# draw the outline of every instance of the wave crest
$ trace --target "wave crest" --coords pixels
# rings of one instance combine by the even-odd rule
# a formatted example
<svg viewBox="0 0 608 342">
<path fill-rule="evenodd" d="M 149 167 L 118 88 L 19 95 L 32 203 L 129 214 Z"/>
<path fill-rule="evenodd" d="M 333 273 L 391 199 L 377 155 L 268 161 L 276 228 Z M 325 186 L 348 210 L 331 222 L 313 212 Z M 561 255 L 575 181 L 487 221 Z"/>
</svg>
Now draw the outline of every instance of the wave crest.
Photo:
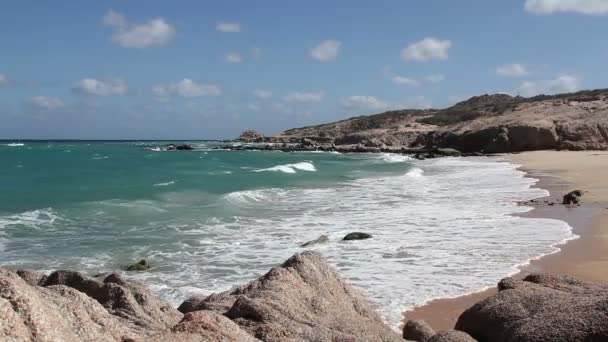
<svg viewBox="0 0 608 342">
<path fill-rule="evenodd" d="M 278 165 L 268 168 L 252 170 L 255 172 L 281 172 L 289 174 L 295 174 L 298 170 L 302 171 L 313 172 L 317 171 L 313 163 L 309 161 L 297 162 L 299 163 L 287 164 Z"/>
</svg>

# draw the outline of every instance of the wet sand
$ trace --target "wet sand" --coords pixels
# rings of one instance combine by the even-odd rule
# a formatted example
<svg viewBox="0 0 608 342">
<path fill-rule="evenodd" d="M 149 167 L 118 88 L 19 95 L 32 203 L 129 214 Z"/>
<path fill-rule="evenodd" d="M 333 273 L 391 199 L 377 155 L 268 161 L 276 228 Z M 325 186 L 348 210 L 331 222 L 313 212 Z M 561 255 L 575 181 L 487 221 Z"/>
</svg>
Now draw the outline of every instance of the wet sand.
<svg viewBox="0 0 608 342">
<path fill-rule="evenodd" d="M 539 179 L 536 186 L 547 190 L 552 194 L 540 201 L 541 205 L 523 216 L 557 219 L 568 222 L 580 238 L 568 242 L 560 246 L 561 251 L 532 261 L 527 265 L 520 268 L 521 272 L 514 277 L 521 277 L 533 272 L 545 272 L 572 276 L 581 279 L 608 283 L 608 197 L 608 152 L 584 151 L 579 152 L 561 151 L 537 151 L 503 156 L 508 160 L 516 164 L 522 165 L 521 169 L 527 172 L 528 176 Z M 496 293 L 496 288 L 452 299 L 440 299 L 432 301 L 425 305 L 404 313 L 405 321 L 412 319 L 423 319 L 438 331 L 452 328 L 462 312 L 476 303 Z M 568 207 L 560 205 L 550 206 L 542 204 L 544 200 L 552 200 L 561 203 L 561 197 L 566 193 L 576 189 L 590 191 L 584 195 L 582 205 L 578 207 Z"/>
</svg>

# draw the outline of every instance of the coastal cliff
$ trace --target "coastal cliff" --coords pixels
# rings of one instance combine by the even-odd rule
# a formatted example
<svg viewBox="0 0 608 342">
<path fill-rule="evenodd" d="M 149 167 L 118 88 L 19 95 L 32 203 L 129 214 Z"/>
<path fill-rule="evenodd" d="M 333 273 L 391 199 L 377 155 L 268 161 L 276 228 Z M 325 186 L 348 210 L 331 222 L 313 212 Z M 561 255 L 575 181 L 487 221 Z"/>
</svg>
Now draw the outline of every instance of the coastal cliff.
<svg viewBox="0 0 608 342">
<path fill-rule="evenodd" d="M 498 285 L 499 293 L 473 306 L 462 314 L 454 330 L 436 333 L 423 322 L 407 322 L 402 337 L 386 325 L 366 301 L 329 266 L 319 253 L 307 251 L 296 255 L 258 279 L 229 291 L 200 298 L 189 298 L 177 309 L 155 297 L 142 283 L 126 280 L 113 273 L 88 277 L 76 272 L 57 271 L 47 276 L 35 272 L 0 269 L 0 339 L 20 341 L 276 341 L 401 341 L 405 339 L 417 341 L 604 341 L 608 338 L 608 306 L 607 287 L 570 278 L 545 275 L 530 275 L 523 280 L 503 279 Z"/>
<path fill-rule="evenodd" d="M 388 149 L 412 149 L 451 148 L 467 153 L 475 152 L 494 153 L 551 149 L 566 150 L 608 150 L 608 89 L 601 89 L 549 96 L 543 95 L 530 98 L 516 97 L 504 94 L 476 96 L 445 109 L 413 110 L 397 110 L 369 116 L 362 116 L 331 123 L 287 130 L 270 139 L 274 142 L 289 142 L 294 143 L 307 142 L 308 146 L 315 146 L 323 148 L 353 145 L 364 147 Z"/>
</svg>

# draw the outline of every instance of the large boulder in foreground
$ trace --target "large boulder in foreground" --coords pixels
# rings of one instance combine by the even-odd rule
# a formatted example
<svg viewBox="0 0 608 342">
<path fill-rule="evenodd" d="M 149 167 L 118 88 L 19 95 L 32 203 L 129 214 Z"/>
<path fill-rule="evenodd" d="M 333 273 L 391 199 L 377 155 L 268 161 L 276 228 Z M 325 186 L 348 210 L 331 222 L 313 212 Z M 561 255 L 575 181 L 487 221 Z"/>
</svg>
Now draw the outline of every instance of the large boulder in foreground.
<svg viewBox="0 0 608 342">
<path fill-rule="evenodd" d="M 66 286 L 79 291 L 101 304 L 110 314 L 124 319 L 126 324 L 135 331 L 139 330 L 143 333 L 158 330 L 168 329 L 175 325 L 182 318 L 182 314 L 166 302 L 153 295 L 142 282 L 128 281 L 113 273 L 92 278 L 87 277 L 78 272 L 68 271 L 55 271 L 40 285 L 46 287 L 60 285 Z"/>
<path fill-rule="evenodd" d="M 398 334 L 391 330 L 373 310 L 365 300 L 336 273 L 317 252 L 307 251 L 289 258 L 283 265 L 274 268 L 261 278 L 232 291 L 212 295 L 200 301 L 192 308 L 196 300 L 191 301 L 187 306 L 194 310 L 210 310 L 226 316 L 242 328 L 258 339 L 269 342 L 280 341 L 403 341 Z"/>
<path fill-rule="evenodd" d="M 608 341 L 608 286 L 582 281 L 567 277 L 535 274 L 527 276 L 524 280 L 516 280 L 508 278 L 502 280 L 499 287 L 500 292 L 496 295 L 478 303 L 464 312 L 457 321 L 456 329 L 466 332 L 480 342 L 516 342 L 565 341 Z"/>
<path fill-rule="evenodd" d="M 119 341 L 123 339 L 136 337 L 137 334 L 129 330 L 122 319 L 112 315 L 96 300 L 77 290 L 63 285 L 54 285 L 47 287 L 32 286 L 15 273 L 4 269 L 0 269 L 0 341 Z"/>
</svg>

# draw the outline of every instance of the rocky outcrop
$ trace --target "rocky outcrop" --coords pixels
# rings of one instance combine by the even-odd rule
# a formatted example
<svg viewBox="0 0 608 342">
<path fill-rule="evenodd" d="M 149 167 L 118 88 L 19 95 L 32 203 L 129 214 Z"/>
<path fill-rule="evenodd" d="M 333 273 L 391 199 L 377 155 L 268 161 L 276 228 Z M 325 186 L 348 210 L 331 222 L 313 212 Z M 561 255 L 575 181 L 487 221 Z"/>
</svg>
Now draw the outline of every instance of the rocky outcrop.
<svg viewBox="0 0 608 342">
<path fill-rule="evenodd" d="M 330 139 L 338 146 L 359 146 L 382 149 L 419 148 L 429 149 L 437 147 L 444 148 L 453 148 L 465 153 L 477 152 L 496 153 L 552 149 L 583 150 L 599 150 L 608 149 L 608 88 L 562 95 L 538 96 L 532 98 L 514 97 L 504 94 L 476 96 L 446 109 L 434 110 L 408 110 L 392 111 L 374 115 L 356 117 L 332 123 L 288 130 L 274 137 L 278 141 L 298 142 L 303 136 L 309 139 Z"/>
<path fill-rule="evenodd" d="M 570 192 L 563 196 L 562 204 L 567 205 L 577 205 L 580 203 L 580 199 L 583 195 L 584 192 L 581 190 L 575 190 Z"/>
<path fill-rule="evenodd" d="M 608 286 L 582 281 L 567 277 L 533 274 L 522 280 L 504 279 L 500 282 L 498 294 L 475 305 L 464 312 L 457 321 L 456 329 L 466 332 L 479 341 L 506 342 L 516 341 L 521 342 L 556 341 L 608 341 Z"/>
<path fill-rule="evenodd" d="M 349 286 L 324 260 L 319 253 L 307 251 L 292 257 L 279 267 L 274 268 L 261 278 L 232 291 L 211 295 L 200 302 L 193 310 L 209 310 L 226 316 L 253 336 L 264 341 L 402 341 L 400 337 L 387 326 L 354 289 Z"/>
<path fill-rule="evenodd" d="M 168 303 L 157 298 L 140 282 L 124 280 L 116 274 L 101 275 L 96 278 L 89 278 L 77 272 L 69 271 L 55 271 L 40 285 L 46 287 L 60 285 L 66 286 L 79 291 L 98 302 L 112 315 L 123 318 L 135 330 L 145 330 L 150 331 L 166 329 L 170 328 L 180 320 L 182 315 Z"/>
<path fill-rule="evenodd" d="M 249 143 L 259 143 L 264 142 L 264 135 L 261 133 L 257 131 L 253 130 L 245 130 L 245 131 L 241 133 L 237 140 L 242 142 Z"/>
<path fill-rule="evenodd" d="M 15 273 L 0 268 L 0 340 L 6 341 L 118 341 L 138 335 L 129 329 L 121 318 L 111 315 L 100 303 L 82 292 L 64 285 L 54 285 L 46 287 L 33 286 L 29 284 Z"/>
<path fill-rule="evenodd" d="M 329 237 L 326 235 L 321 235 L 320 237 L 314 240 L 309 241 L 302 244 L 301 243 L 301 247 L 309 247 L 314 245 L 321 244 L 329 242 Z"/>
</svg>

